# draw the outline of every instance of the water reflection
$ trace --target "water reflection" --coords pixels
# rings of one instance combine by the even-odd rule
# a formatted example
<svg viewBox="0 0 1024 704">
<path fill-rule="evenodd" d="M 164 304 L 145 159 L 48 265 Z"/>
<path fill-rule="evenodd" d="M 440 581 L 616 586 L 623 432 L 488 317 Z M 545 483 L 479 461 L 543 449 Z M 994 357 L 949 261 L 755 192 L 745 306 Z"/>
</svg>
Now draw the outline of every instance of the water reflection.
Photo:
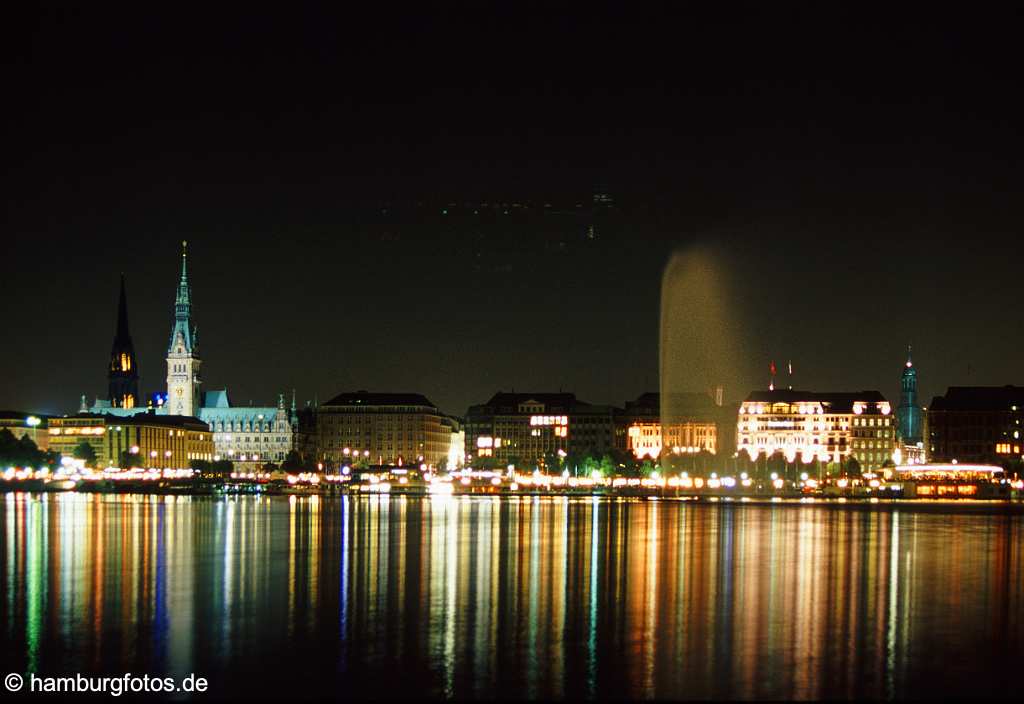
<svg viewBox="0 0 1024 704">
<path fill-rule="evenodd" d="M 281 695 L 344 696 L 726 698 L 889 698 L 968 694 L 1008 696 L 1022 637 L 1021 517 L 998 511 L 872 510 L 847 506 L 739 505 L 554 498 L 394 498 L 246 497 L 223 499 L 143 496 L 10 493 L 0 499 L 0 551 L 4 654 L 10 670 L 45 674 L 94 673 L 202 674 L 218 696 Z"/>
</svg>

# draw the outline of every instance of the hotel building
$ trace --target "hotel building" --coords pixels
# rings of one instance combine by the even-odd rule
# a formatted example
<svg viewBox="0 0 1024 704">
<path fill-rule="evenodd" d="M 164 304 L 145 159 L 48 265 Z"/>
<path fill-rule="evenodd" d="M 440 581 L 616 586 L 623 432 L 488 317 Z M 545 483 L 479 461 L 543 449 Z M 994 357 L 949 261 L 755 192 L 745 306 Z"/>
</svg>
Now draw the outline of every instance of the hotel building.
<svg viewBox="0 0 1024 704">
<path fill-rule="evenodd" d="M 768 456 L 780 451 L 790 463 L 799 457 L 805 462 L 814 461 L 844 463 L 855 457 L 863 471 L 875 471 L 892 458 L 896 446 L 895 423 L 890 403 L 877 390 L 846 393 L 824 393 L 782 389 L 752 392 L 740 406 L 737 427 L 738 448 L 754 459 L 763 454 Z"/>
<path fill-rule="evenodd" d="M 317 407 L 315 415 L 317 461 L 325 464 L 325 468 L 335 469 L 342 464 L 354 463 L 357 456 L 370 465 L 410 466 L 424 463 L 432 467 L 449 458 L 453 431 L 452 426 L 434 404 L 421 394 L 409 393 L 381 393 L 358 391 L 343 393 Z"/>
</svg>

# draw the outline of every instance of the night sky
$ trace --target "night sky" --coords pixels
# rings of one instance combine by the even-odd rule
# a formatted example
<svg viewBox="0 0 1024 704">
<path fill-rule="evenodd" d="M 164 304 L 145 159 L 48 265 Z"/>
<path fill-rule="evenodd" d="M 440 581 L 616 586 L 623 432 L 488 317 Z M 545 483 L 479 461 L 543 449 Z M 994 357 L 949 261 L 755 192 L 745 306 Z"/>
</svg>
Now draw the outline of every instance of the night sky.
<svg viewBox="0 0 1024 704">
<path fill-rule="evenodd" d="M 671 5 L 651 5 L 631 13 L 605 4 L 559 8 L 519 3 L 495 6 L 394 4 L 375 15 L 313 6 L 267 14 L 249 4 L 214 11 L 208 5 L 167 5 L 165 11 L 41 5 L 6 17 L 3 32 L 4 197 L 0 408 L 57 413 L 77 410 L 79 395 L 105 396 L 105 369 L 115 328 L 119 272 L 127 275 L 129 315 L 145 393 L 162 389 L 182 240 L 186 238 L 206 389 L 228 388 L 235 404 L 270 403 L 296 387 L 300 401 L 358 389 L 420 392 L 457 415 L 499 390 L 568 390 L 591 402 L 617 404 L 657 387 L 661 274 L 673 251 L 712 250 L 743 345 L 731 398 L 766 385 L 769 360 L 793 359 L 797 387 L 824 390 L 876 388 L 895 400 L 907 342 L 913 344 L 924 404 L 948 385 L 1022 383 L 1022 214 L 1019 17 L 1006 14 L 942 15 L 848 5 L 843 11 L 734 5 L 719 17 L 683 13 Z M 594 190 L 612 194 L 614 209 L 594 209 Z M 719 322 L 710 314 L 694 320 L 694 332 Z"/>
</svg>

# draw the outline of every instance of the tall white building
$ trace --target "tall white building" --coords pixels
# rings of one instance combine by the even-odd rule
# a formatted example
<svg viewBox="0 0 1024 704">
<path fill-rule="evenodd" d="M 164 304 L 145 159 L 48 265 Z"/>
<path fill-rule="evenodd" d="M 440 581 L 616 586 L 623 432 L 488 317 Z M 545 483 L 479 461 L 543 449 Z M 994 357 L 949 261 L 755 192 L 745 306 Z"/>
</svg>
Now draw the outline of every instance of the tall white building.
<svg viewBox="0 0 1024 704">
<path fill-rule="evenodd" d="M 170 414 L 198 417 L 201 404 L 200 383 L 200 370 L 201 362 L 198 349 L 197 331 L 191 319 L 191 294 L 187 274 L 187 243 L 183 241 L 182 264 L 181 276 L 175 302 L 175 319 L 170 338 L 167 354 L 167 389 L 166 412 Z"/>
</svg>

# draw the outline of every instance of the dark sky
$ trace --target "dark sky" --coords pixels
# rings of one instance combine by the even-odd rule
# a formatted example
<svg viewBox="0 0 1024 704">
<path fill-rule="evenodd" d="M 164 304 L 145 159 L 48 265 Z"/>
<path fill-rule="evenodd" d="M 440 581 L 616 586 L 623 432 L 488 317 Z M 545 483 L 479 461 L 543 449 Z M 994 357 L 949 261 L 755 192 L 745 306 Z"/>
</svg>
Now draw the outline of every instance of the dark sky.
<svg viewBox="0 0 1024 704">
<path fill-rule="evenodd" d="M 357 389 L 418 391 L 456 415 L 499 390 L 573 390 L 586 400 L 619 404 L 657 386 L 661 275 L 672 251 L 711 246 L 732 293 L 728 304 L 743 333 L 743 365 L 733 398 L 763 384 L 769 359 L 793 358 L 799 386 L 821 389 L 875 388 L 895 397 L 905 346 L 913 342 L 925 401 L 948 385 L 1021 383 L 1022 200 L 1019 17 L 1008 14 L 943 15 L 848 4 L 843 10 L 732 4 L 719 17 L 686 12 L 672 5 L 549 7 L 545 4 L 385 5 L 378 14 L 289 4 L 272 13 L 249 4 L 213 10 L 205 4 L 150 9 L 35 6 L 3 21 L 4 198 L 0 407 L 53 412 L 75 410 L 79 394 L 105 395 L 105 367 L 116 320 L 118 272 L 128 276 L 129 312 L 145 392 L 162 388 L 181 240 L 187 238 L 207 389 L 228 387 L 236 403 L 268 403 L 294 387 L 302 400 Z M 591 212 L 594 189 L 613 194 L 614 211 Z"/>
</svg>

